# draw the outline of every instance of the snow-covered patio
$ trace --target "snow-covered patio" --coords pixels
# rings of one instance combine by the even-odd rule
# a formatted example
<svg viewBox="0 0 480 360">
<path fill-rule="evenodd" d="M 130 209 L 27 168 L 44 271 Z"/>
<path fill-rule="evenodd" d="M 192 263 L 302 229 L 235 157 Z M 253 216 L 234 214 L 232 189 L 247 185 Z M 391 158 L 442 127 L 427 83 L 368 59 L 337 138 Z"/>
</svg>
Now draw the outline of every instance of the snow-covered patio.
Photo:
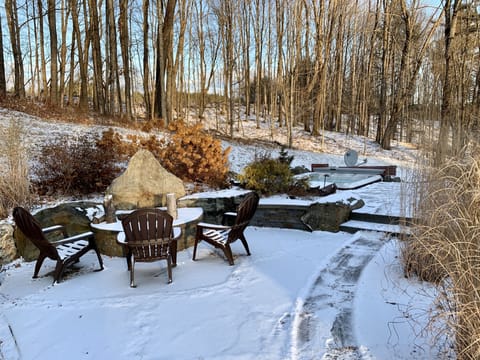
<svg viewBox="0 0 480 360">
<path fill-rule="evenodd" d="M 437 346 L 425 329 L 435 292 L 429 285 L 405 279 L 398 258 L 398 242 L 381 232 L 361 231 L 354 234 L 317 231 L 313 232 L 259 227 L 248 227 L 246 233 L 253 256 L 245 256 L 241 244 L 234 243 L 235 265 L 231 266 L 210 247 L 201 244 L 196 262 L 191 261 L 192 248 L 179 252 L 172 284 L 167 284 L 166 265 L 161 262 L 138 265 L 136 271 L 137 288 L 129 288 L 129 276 L 124 259 L 104 257 L 105 271 L 93 272 L 97 265 L 94 253 L 82 258 L 77 271 L 70 273 L 62 283 L 52 286 L 52 278 L 45 275 L 55 264 L 46 261 L 38 279 L 31 279 L 34 263 L 14 262 L 0 275 L 1 286 L 0 355 L 5 359 L 174 359 L 428 359 L 439 357 Z M 378 183 L 378 185 L 333 195 L 332 200 L 344 196 L 357 196 L 365 198 L 370 211 L 398 211 L 399 184 Z"/>
</svg>

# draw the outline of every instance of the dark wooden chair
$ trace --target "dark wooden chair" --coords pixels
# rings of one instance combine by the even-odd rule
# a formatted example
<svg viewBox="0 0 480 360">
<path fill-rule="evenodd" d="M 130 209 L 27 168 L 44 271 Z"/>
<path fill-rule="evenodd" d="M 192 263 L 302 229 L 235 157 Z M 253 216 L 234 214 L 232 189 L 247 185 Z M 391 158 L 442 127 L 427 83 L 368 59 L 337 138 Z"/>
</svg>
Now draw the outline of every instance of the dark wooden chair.
<svg viewBox="0 0 480 360">
<path fill-rule="evenodd" d="M 130 273 L 130 287 L 136 287 L 134 279 L 135 262 L 151 262 L 161 260 L 167 260 L 168 283 L 172 283 L 172 265 L 173 259 L 176 259 L 176 241 L 181 233 L 179 232 L 174 235 L 173 218 L 167 212 L 159 209 L 149 208 L 136 210 L 122 219 L 122 224 L 125 235 L 125 242 L 118 241 L 123 245 L 126 252 L 127 266 Z"/>
<path fill-rule="evenodd" d="M 233 225 L 225 225 L 225 221 L 222 221 L 222 225 L 218 225 L 205 223 L 202 222 L 197 225 L 196 235 L 192 260 L 196 260 L 196 254 L 198 243 L 202 240 L 215 247 L 223 251 L 230 265 L 234 265 L 233 255 L 231 249 L 231 244 L 237 240 L 241 241 L 246 251 L 247 255 L 250 255 L 249 247 L 246 239 L 244 235 L 244 231 L 253 217 L 257 208 L 259 201 L 259 196 L 254 192 L 247 194 L 238 207 L 236 213 L 225 213 L 224 220 L 229 216 L 234 216 L 234 221 Z"/>
<path fill-rule="evenodd" d="M 69 237 L 63 225 L 56 225 L 42 229 L 38 222 L 28 211 L 21 207 L 16 207 L 13 211 L 13 217 L 17 227 L 39 250 L 40 252 L 36 262 L 33 278 L 37 278 L 40 269 L 44 261 L 47 257 L 57 262 L 54 273 L 54 279 L 53 283 L 60 282 L 65 269 L 73 264 L 78 262 L 81 257 L 90 250 L 95 250 L 101 268 L 95 271 L 103 271 L 103 262 L 95 241 L 93 232 L 87 232 Z M 64 238 L 58 241 L 50 242 L 44 235 L 55 232 L 62 232 Z"/>
</svg>

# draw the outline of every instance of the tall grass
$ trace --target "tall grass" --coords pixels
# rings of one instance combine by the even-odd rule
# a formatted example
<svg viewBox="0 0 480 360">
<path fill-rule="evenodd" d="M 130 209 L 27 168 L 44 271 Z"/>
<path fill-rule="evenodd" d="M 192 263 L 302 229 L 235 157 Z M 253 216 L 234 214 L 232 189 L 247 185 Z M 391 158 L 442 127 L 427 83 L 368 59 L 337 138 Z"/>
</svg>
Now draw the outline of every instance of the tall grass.
<svg viewBox="0 0 480 360">
<path fill-rule="evenodd" d="M 455 343 L 455 351 L 458 359 L 480 359 L 480 148 L 476 148 L 471 155 L 463 159 L 450 160 L 441 169 L 424 167 L 417 173 L 416 190 L 417 200 L 414 216 L 413 236 L 404 242 L 403 257 L 406 274 L 415 274 L 425 280 L 436 283 L 442 291 L 438 304 L 442 304 L 437 315 L 443 315 Z"/>
<path fill-rule="evenodd" d="M 25 138 L 25 129 L 17 122 L 11 120 L 8 126 L 4 128 L 0 128 L 0 198 L 0 217 L 3 218 L 7 216 L 9 211 L 12 207 L 20 205 L 25 206 L 29 205 L 32 199 L 32 195 L 28 172 L 28 160 L 27 149 L 24 142 Z"/>
</svg>

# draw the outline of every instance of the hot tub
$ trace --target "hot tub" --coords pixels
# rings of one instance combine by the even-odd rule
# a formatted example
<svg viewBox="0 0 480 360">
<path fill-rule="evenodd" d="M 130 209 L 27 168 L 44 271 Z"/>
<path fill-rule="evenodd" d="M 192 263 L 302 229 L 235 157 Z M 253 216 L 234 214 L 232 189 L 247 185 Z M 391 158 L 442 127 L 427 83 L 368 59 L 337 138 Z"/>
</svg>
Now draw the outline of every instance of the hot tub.
<svg viewBox="0 0 480 360">
<path fill-rule="evenodd" d="M 308 178 L 311 187 L 323 187 L 332 183 L 336 185 L 338 190 L 348 190 L 355 189 L 383 180 L 382 174 L 384 170 L 378 169 L 355 167 L 326 167 L 322 168 L 318 168 L 313 172 L 297 175 L 296 178 Z"/>
</svg>

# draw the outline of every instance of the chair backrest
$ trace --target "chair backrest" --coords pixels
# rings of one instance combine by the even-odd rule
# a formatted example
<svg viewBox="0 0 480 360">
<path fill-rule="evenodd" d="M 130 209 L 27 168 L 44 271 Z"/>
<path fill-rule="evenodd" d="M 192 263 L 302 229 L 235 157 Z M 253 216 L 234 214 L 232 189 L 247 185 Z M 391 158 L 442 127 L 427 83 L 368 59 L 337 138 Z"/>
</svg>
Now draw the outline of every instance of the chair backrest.
<svg viewBox="0 0 480 360">
<path fill-rule="evenodd" d="M 253 217 L 258 206 L 259 201 L 259 197 L 257 193 L 253 192 L 248 193 L 239 205 L 237 210 L 237 214 L 235 222 L 235 225 L 239 225 L 250 221 Z"/>
<path fill-rule="evenodd" d="M 165 210 L 153 209 L 139 209 L 124 217 L 122 221 L 123 230 L 124 230 L 127 243 L 137 261 L 146 260 L 151 260 L 160 259 L 166 257 L 168 249 L 168 242 L 172 239 L 173 231 L 173 218 Z"/>
<path fill-rule="evenodd" d="M 27 238 L 43 253 L 51 259 L 56 260 L 60 258 L 56 248 L 47 240 L 43 233 L 41 226 L 37 220 L 25 209 L 21 207 L 15 207 L 12 214 L 16 225 Z"/>
<path fill-rule="evenodd" d="M 229 234 L 229 242 L 235 241 L 242 234 L 244 230 L 248 225 L 250 221 L 253 217 L 255 213 L 258 206 L 259 201 L 259 197 L 257 193 L 253 192 L 246 195 L 246 196 L 239 205 L 237 209 L 237 215 L 233 226 Z"/>
</svg>

